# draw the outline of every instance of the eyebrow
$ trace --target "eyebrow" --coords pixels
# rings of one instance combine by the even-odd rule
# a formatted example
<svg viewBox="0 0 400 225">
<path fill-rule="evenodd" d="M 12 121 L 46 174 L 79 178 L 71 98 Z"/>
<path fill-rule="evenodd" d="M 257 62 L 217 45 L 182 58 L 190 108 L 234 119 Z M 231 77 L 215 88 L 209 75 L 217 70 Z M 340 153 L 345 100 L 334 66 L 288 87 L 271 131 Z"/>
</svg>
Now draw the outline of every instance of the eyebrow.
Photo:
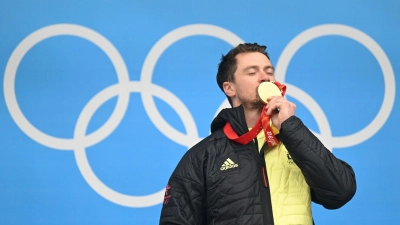
<svg viewBox="0 0 400 225">
<path fill-rule="evenodd" d="M 275 68 L 271 65 L 272 66 L 267 66 L 263 68 L 266 69 L 272 69 L 273 71 L 274 72 L 275 72 Z"/>
<path fill-rule="evenodd" d="M 258 69 L 258 66 L 254 65 L 252 65 L 247 67 L 242 71 L 247 71 L 251 69 Z M 275 73 L 275 69 L 272 65 L 270 66 L 270 65 L 263 68 L 264 70 L 268 69 L 272 69 Z"/>
<path fill-rule="evenodd" d="M 249 66 L 243 69 L 245 70 L 242 71 L 247 71 L 251 69 L 256 69 L 259 67 L 255 65 L 251 65 L 253 66 Z"/>
</svg>

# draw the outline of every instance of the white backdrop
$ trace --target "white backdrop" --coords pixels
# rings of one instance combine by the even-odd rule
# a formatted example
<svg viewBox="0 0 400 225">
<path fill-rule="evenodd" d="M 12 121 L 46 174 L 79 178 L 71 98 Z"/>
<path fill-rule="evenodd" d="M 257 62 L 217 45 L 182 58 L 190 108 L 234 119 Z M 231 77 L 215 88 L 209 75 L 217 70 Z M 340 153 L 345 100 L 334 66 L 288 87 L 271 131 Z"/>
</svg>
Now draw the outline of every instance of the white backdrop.
<svg viewBox="0 0 400 225">
<path fill-rule="evenodd" d="M 210 122 L 220 109 L 229 106 L 217 85 L 215 77 L 220 57 L 240 42 L 256 42 L 267 45 L 271 60 L 275 66 L 277 80 L 288 85 L 287 98 L 297 103 L 297 114 L 334 154 L 352 165 L 356 173 L 358 188 L 355 197 L 341 209 L 332 211 L 313 205 L 316 224 L 399 224 L 400 197 L 398 175 L 399 144 L 396 130 L 400 118 L 396 79 L 400 70 L 400 3 L 394 0 L 372 1 L 234 1 L 154 1 L 150 2 L 130 1 L 18 1 L 0 2 L 0 68 L 3 73 L 0 104 L 0 224 L 157 224 L 166 183 L 177 163 L 188 148 L 209 134 Z"/>
</svg>

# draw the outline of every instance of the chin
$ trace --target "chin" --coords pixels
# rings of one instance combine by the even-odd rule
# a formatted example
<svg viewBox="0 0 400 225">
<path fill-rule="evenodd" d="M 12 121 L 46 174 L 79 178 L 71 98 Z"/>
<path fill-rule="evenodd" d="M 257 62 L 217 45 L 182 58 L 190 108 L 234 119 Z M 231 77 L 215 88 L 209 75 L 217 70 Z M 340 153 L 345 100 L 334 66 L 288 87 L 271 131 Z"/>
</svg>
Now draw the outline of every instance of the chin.
<svg viewBox="0 0 400 225">
<path fill-rule="evenodd" d="M 251 102 L 248 104 L 249 108 L 254 109 L 261 109 L 263 108 L 265 104 L 260 100 L 256 100 L 252 102 Z"/>
</svg>

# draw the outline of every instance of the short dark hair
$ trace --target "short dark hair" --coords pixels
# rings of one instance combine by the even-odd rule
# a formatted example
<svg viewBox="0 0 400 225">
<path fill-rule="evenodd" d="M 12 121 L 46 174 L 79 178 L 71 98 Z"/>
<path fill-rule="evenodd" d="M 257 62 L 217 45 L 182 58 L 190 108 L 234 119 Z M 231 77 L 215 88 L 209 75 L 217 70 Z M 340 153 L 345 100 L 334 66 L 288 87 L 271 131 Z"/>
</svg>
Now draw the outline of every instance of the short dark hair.
<svg viewBox="0 0 400 225">
<path fill-rule="evenodd" d="M 218 85 L 223 92 L 224 92 L 223 87 L 223 83 L 227 81 L 231 82 L 234 81 L 234 74 L 237 68 L 237 63 L 236 56 L 241 53 L 252 52 L 259 52 L 263 54 L 269 59 L 270 59 L 268 54 L 266 50 L 267 47 L 263 45 L 260 45 L 256 43 L 243 43 L 230 50 L 227 54 L 222 56 L 218 68 L 217 76 L 216 77 Z M 230 97 L 227 96 L 229 102 L 232 107 L 232 102 L 230 98 Z"/>
</svg>

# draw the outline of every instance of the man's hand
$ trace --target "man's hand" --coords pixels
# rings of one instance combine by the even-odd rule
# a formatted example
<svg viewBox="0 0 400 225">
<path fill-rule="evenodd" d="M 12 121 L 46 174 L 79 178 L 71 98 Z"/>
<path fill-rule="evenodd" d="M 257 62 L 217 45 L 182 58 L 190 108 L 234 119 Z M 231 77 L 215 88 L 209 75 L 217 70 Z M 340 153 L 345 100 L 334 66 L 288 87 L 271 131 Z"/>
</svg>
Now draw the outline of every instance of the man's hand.
<svg viewBox="0 0 400 225">
<path fill-rule="evenodd" d="M 268 100 L 268 104 L 266 106 L 267 111 L 266 112 L 267 116 L 271 116 L 272 123 L 276 128 L 280 130 L 281 126 L 282 123 L 287 119 L 295 114 L 296 106 L 294 103 L 290 102 L 283 97 L 281 96 L 273 96 L 266 99 Z"/>
</svg>

